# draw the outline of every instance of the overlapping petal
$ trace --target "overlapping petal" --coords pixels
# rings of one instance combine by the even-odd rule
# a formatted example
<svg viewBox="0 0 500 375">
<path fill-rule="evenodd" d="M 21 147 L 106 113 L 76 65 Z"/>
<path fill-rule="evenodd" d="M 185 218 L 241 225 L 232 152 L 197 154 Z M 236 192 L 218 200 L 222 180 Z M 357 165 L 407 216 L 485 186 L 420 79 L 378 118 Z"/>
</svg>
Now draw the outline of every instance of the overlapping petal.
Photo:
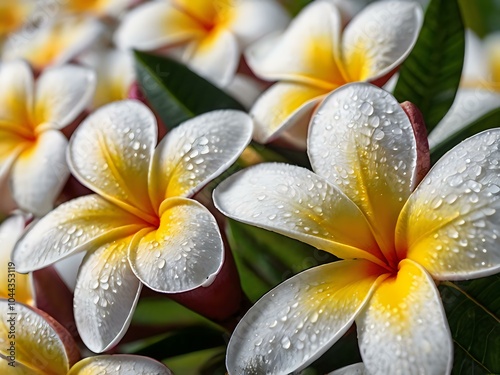
<svg viewBox="0 0 500 375">
<path fill-rule="evenodd" d="M 2 140 L 0 143 L 0 195 L 3 199 L 0 199 L 0 213 L 8 213 L 18 207 L 14 199 L 10 186 L 10 177 L 12 168 L 15 161 L 19 155 L 25 148 L 29 147 L 29 142 L 21 136 L 5 130 L 0 129 L 0 139 Z"/>
<path fill-rule="evenodd" d="M 343 261 L 316 267 L 301 273 L 284 282 L 261 298 L 247 313 L 233 333 L 228 348 L 226 364 L 230 374 L 254 373 L 277 374 L 285 374 L 297 371 L 314 361 L 345 333 L 369 298 L 380 274 L 384 270 L 370 262 L 360 261 Z"/>
<path fill-rule="evenodd" d="M 410 197 L 402 212 L 398 223 L 396 240 L 400 256 L 406 256 L 423 266 L 434 278 L 450 280 L 484 276 L 498 272 L 500 268 L 500 253 L 498 245 L 500 218 L 500 146 L 500 130 L 496 129 L 481 133 L 466 140 L 447 153 L 434 167 Z"/>
<path fill-rule="evenodd" d="M 175 44 L 203 36 L 206 32 L 202 25 L 169 1 L 155 1 L 143 5 L 127 13 L 122 22 L 115 35 L 115 41 L 120 48 L 133 48 L 145 50 L 155 49 L 166 45 Z"/>
<path fill-rule="evenodd" d="M 30 135 L 30 130 L 28 114 L 32 106 L 33 101 L 34 83 L 32 72 L 28 64 L 22 61 L 15 61 L 13 62 L 2 62 L 0 65 L 0 129 L 14 132 L 20 135 Z"/>
<path fill-rule="evenodd" d="M 35 141 L 19 155 L 12 168 L 11 185 L 13 196 L 19 207 L 38 216 L 46 214 L 53 206 L 55 200 L 61 191 L 69 175 L 69 170 L 65 160 L 65 156 L 67 141 L 63 134 L 55 130 L 49 130 L 40 134 Z"/>
<path fill-rule="evenodd" d="M 60 129 L 70 124 L 87 106 L 90 102 L 95 89 L 95 75 L 91 70 L 75 65 L 63 65 L 63 66 L 46 69 L 37 80 L 36 85 L 36 90 L 32 121 L 36 126 L 36 131 L 41 131 L 47 129 Z"/>
<path fill-rule="evenodd" d="M 138 278 L 149 287 L 154 290 L 173 293 L 182 292 L 202 286 L 210 285 L 222 266 L 224 255 L 224 249 L 220 232 L 214 217 L 204 206 L 194 200 L 182 198 L 170 198 L 163 202 L 160 210 L 161 220 L 158 229 L 154 230 L 148 228 L 138 234 L 134 241 L 134 245 L 130 247 L 129 258 L 134 271 Z"/>
<path fill-rule="evenodd" d="M 183 57 L 187 64 L 195 71 L 199 74 L 215 82 L 221 86 L 227 85 L 232 79 L 238 67 L 240 56 L 240 51 L 237 40 L 232 33 L 222 28 L 213 30 L 202 39 L 193 41 L 187 48 Z"/>
<path fill-rule="evenodd" d="M 367 306 L 356 319 L 360 350 L 363 361 L 369 373 L 374 375 L 397 374 L 415 375 L 419 374 L 440 375 L 450 373 L 453 359 L 453 345 L 445 314 L 440 299 L 439 293 L 432 279 L 421 266 L 409 260 L 403 260 L 400 264 L 397 276 L 393 276 L 385 280 L 376 290 Z"/>
<path fill-rule="evenodd" d="M 393 244 L 394 240 L 394 230 L 399 212 L 416 184 L 416 171 L 417 153 L 415 137 L 408 117 L 395 99 L 388 93 L 369 84 L 355 83 L 338 88 L 323 101 L 311 123 L 308 141 L 308 151 L 313 170 L 337 186 L 354 202 L 358 205 L 366 216 L 382 251 L 390 263 L 396 261 Z"/>
<path fill-rule="evenodd" d="M 326 375 L 368 375 L 368 374 L 365 367 L 363 363 L 355 363 L 357 364 L 350 365 L 334 371 Z"/>
<path fill-rule="evenodd" d="M 59 206 L 37 222 L 18 242 L 13 253 L 13 258 L 18 272 L 27 272 L 42 268 L 73 253 L 93 248 L 97 245 L 108 242 L 135 232 L 145 226 L 136 217 L 96 195 L 88 195 L 70 201 Z"/>
<path fill-rule="evenodd" d="M 246 56 L 249 64 L 256 74 L 265 79 L 274 80 L 288 80 L 298 83 L 311 84 L 325 89 L 329 91 L 339 85 L 345 83 L 339 62 L 340 58 L 340 34 L 341 22 L 340 15 L 335 7 L 326 1 L 317 1 L 306 7 L 291 23 L 283 35 L 278 36 L 272 35 L 258 42 L 249 49 Z"/>
<path fill-rule="evenodd" d="M 293 127 L 298 126 L 304 122 L 308 123 L 316 107 L 327 93 L 330 90 L 307 85 L 288 82 L 280 82 L 273 85 L 258 98 L 251 110 L 251 114 L 255 121 L 254 139 L 261 143 L 266 143 L 275 139 L 280 132 Z"/>
<path fill-rule="evenodd" d="M 61 375 L 66 374 L 77 357 L 77 348 L 69 333 L 56 321 L 40 311 L 37 312 L 31 308 L 21 303 L 16 303 L 14 313 L 10 310 L 8 301 L 0 298 L 0 340 L 3 344 L 0 349 L 1 362 L 6 362 L 3 358 L 10 356 L 9 345 L 11 341 L 15 342 L 14 358 L 16 371 L 18 367 L 21 371 L 14 374 L 26 374 L 41 373 Z M 9 338 L 10 326 L 14 326 L 15 340 Z"/>
<path fill-rule="evenodd" d="M 133 273 L 128 261 L 127 255 L 129 246 L 132 239 L 132 235 L 102 245 L 93 252 L 88 253 L 80 268 L 75 291 L 74 305 L 75 321 L 81 337 L 88 348 L 95 352 L 102 352 L 115 345 L 124 335 L 130 323 L 141 290 L 142 284 Z"/>
<path fill-rule="evenodd" d="M 303 168 L 282 164 L 261 164 L 244 170 L 228 178 L 217 187 L 214 193 L 214 201 L 217 208 L 227 216 L 243 222 L 274 231 L 299 240 L 343 258 L 364 258 L 380 264 L 382 256 L 370 231 L 368 224 L 357 206 L 340 191 L 326 180 Z"/>
<path fill-rule="evenodd" d="M 100 108 L 81 123 L 71 139 L 68 155 L 68 162 L 73 173 L 85 185 L 110 201 L 147 221 L 154 221 L 154 211 L 149 201 L 147 184 L 149 164 L 157 138 L 157 127 L 155 117 L 147 107 L 139 102 L 129 100 L 109 104 Z"/>
<path fill-rule="evenodd" d="M 161 363 L 150 358 L 132 355 L 125 355 L 104 355 L 86 358 L 80 361 L 74 366 L 71 369 L 67 375 L 90 375 L 111 373 L 120 374 L 149 375 L 153 374 L 158 375 L 172 375 L 172 372 Z"/>
<path fill-rule="evenodd" d="M 157 147 L 154 154 L 149 177 L 149 187 L 153 205 L 159 208 L 162 201 L 167 198 L 180 196 L 189 197 L 193 195 L 207 183 L 222 173 L 234 162 L 251 140 L 253 126 L 249 116 L 239 111 L 225 110 L 223 111 L 215 111 L 198 116 L 186 122 L 170 131 Z"/>
</svg>

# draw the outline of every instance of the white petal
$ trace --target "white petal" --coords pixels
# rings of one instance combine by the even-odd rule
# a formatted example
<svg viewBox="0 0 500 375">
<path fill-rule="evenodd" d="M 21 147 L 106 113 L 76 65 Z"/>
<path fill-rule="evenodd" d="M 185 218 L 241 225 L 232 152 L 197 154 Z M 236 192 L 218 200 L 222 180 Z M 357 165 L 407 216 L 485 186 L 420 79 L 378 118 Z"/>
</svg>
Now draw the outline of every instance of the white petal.
<svg viewBox="0 0 500 375">
<path fill-rule="evenodd" d="M 134 271 L 138 278 L 151 289 L 162 292 L 174 293 L 183 292 L 202 286 L 207 286 L 211 284 L 221 268 L 224 260 L 224 249 L 220 232 L 214 217 L 206 208 L 196 201 L 183 198 L 170 198 L 163 203 L 161 209 L 161 221 L 157 230 L 150 230 L 147 234 L 141 233 L 130 249 L 129 258 Z"/>
<path fill-rule="evenodd" d="M 104 25 L 97 20 L 91 17 L 50 17 L 46 20 L 42 19 L 49 16 L 44 12 L 39 21 L 39 27 L 27 28 L 17 33 L 10 36 L 5 45 L 3 53 L 3 59 L 8 60 L 17 59 L 21 58 L 26 60 L 37 70 L 41 70 L 50 65 L 62 64 L 69 61 L 93 43 L 101 36 L 104 31 Z"/>
<path fill-rule="evenodd" d="M 37 130 L 48 129 L 60 129 L 68 125 L 89 105 L 94 93 L 96 81 L 95 75 L 91 70 L 75 65 L 63 65 L 63 66 L 45 69 L 36 82 L 36 91 L 34 111 L 34 121 L 37 126 Z"/>
<path fill-rule="evenodd" d="M 500 93 L 479 87 L 477 88 L 465 88 L 459 89 L 452 106 L 445 116 L 433 130 L 429 136 L 429 144 L 431 148 L 436 146 L 474 121 L 485 115 L 489 112 L 500 107 Z"/>
<path fill-rule="evenodd" d="M 396 241 L 401 258 L 408 257 L 421 265 L 436 279 L 451 280 L 485 276 L 497 273 L 500 269 L 500 250 L 498 242 L 500 218 L 500 128 L 480 133 L 466 140 L 454 148 L 439 160 L 411 196 L 404 208 L 398 223 Z"/>
<path fill-rule="evenodd" d="M 219 86 L 223 87 L 230 83 L 234 76 L 239 64 L 240 56 L 240 50 L 236 39 L 233 34 L 223 29 L 220 30 L 216 29 L 203 38 L 195 41 L 187 49 L 183 58 L 190 68 L 208 80 L 213 82 Z"/>
<path fill-rule="evenodd" d="M 229 27 L 234 33 L 243 47 L 261 38 L 265 35 L 275 31 L 282 30 L 286 27 L 290 19 L 284 8 L 280 5 L 278 1 L 272 0 L 252 0 L 248 1 L 239 1 L 235 3 L 234 17 L 231 20 Z"/>
<path fill-rule="evenodd" d="M 252 128 L 252 122 L 249 116 L 242 112 L 230 110 L 222 110 L 203 114 L 185 122 L 168 133 L 156 148 L 151 166 L 149 186 L 153 204 L 158 207 L 165 198 L 178 196 L 191 197 L 207 183 L 218 176 L 233 164 L 251 140 Z"/>
<path fill-rule="evenodd" d="M 86 253 L 82 252 L 78 252 L 80 253 L 75 253 L 58 261 L 54 264 L 54 268 L 55 268 L 60 277 L 71 292 L 73 292 L 76 286 L 76 282 L 79 268 Z"/>
<path fill-rule="evenodd" d="M 74 307 L 75 320 L 80 336 L 87 347 L 94 352 L 102 352 L 114 346 L 125 334 L 129 325 L 139 297 L 142 285 L 131 270 L 127 257 L 127 253 L 132 235 L 103 245 L 93 252 L 87 255 L 80 268 L 75 290 Z"/>
<path fill-rule="evenodd" d="M 150 50 L 169 45 L 181 43 L 201 36 L 205 34 L 202 25 L 193 17 L 174 6 L 168 1 L 156 1 L 143 4 L 127 13 L 115 34 L 115 43 L 121 48 L 133 48 L 143 50 Z"/>
<path fill-rule="evenodd" d="M 161 363 L 153 359 L 141 356 L 133 355 L 117 354 L 119 355 L 104 355 L 88 357 L 80 361 L 72 367 L 68 375 L 86 375 L 105 374 L 110 373 L 118 375 L 172 375 L 171 371 Z"/>
<path fill-rule="evenodd" d="M 32 108 L 34 85 L 33 74 L 28 64 L 20 60 L 10 62 L 2 62 L 0 65 L 0 128 L 4 128 L 8 124 L 19 132 L 19 128 L 28 127 L 28 115 Z"/>
<path fill-rule="evenodd" d="M 11 180 L 13 195 L 19 207 L 38 216 L 44 215 L 53 208 L 54 201 L 61 191 L 69 176 L 69 171 L 65 157 L 66 153 L 67 141 L 63 134 L 56 130 L 49 130 L 41 133 L 35 143 L 30 147 L 21 153 L 15 162 L 13 167 Z"/>
<path fill-rule="evenodd" d="M 414 2 L 392 1 L 380 1 L 369 5 L 354 18 L 347 26 L 344 33 L 342 42 L 343 48 L 343 62 L 348 72 L 350 81 L 374 80 L 387 74 L 399 65 L 408 56 L 417 40 L 423 19 L 423 13 L 421 7 Z"/>
<path fill-rule="evenodd" d="M 378 262 L 377 256 L 382 258 L 365 219 L 355 204 L 327 181 L 304 168 L 283 164 L 267 163 L 248 168 L 228 178 L 214 190 L 214 201 L 217 208 L 228 217 L 294 238 L 326 251 L 330 252 L 341 258 L 363 258 Z"/>
<path fill-rule="evenodd" d="M 281 35 L 274 34 L 264 38 L 253 45 L 246 51 L 246 57 L 249 65 L 256 74 L 262 78 L 269 80 L 285 80 L 297 83 L 305 83 L 324 88 L 328 91 L 346 82 L 339 66 L 340 52 L 340 35 L 341 21 L 337 8 L 324 1 L 316 1 L 304 8 L 301 12 L 291 23 L 286 31 Z"/>
<path fill-rule="evenodd" d="M 226 92 L 237 100 L 247 109 L 248 109 L 254 104 L 257 99 L 263 92 L 264 85 L 253 78 L 247 75 L 243 74 L 236 74 L 230 83 L 225 86 L 224 89 Z"/>
<path fill-rule="evenodd" d="M 23 137 L 8 130 L 0 129 L 0 138 L 1 140 L 0 145 L 0 213 L 8 214 L 18 207 L 14 200 L 10 184 L 10 178 L 13 165 L 19 155 L 27 146 Z"/>
<path fill-rule="evenodd" d="M 150 161 L 157 138 L 157 127 L 155 118 L 151 110 L 138 101 L 127 100 L 109 104 L 98 109 L 83 121 L 72 136 L 68 152 L 68 161 L 73 174 L 86 186 L 123 208 L 149 221 L 154 214 L 148 195 L 147 179 Z"/>
<path fill-rule="evenodd" d="M 91 250 L 95 248 L 100 241 L 110 241 L 128 234 L 133 233 L 141 228 L 137 218 L 116 206 L 96 195 L 88 195 L 70 201 L 59 206 L 37 222 L 31 225 L 28 231 L 17 244 L 13 254 L 13 260 L 16 264 L 17 272 L 26 272 L 42 268 L 78 251 Z"/>
<path fill-rule="evenodd" d="M 399 212 L 415 186 L 416 176 L 417 151 L 415 138 L 410 120 L 395 98 L 385 91 L 369 84 L 355 83 L 341 87 L 330 94 L 319 107 L 310 125 L 308 141 L 308 151 L 313 170 L 337 186 L 354 202 L 358 205 L 368 219 L 382 251 L 389 260 L 395 262 L 393 251 L 394 229 Z"/>
<path fill-rule="evenodd" d="M 273 85 L 258 98 L 251 110 L 251 116 L 255 119 L 254 139 L 260 143 L 267 143 L 276 139 L 286 131 L 295 127 L 299 127 L 304 124 L 309 124 L 310 119 L 316 107 L 320 102 L 328 91 L 326 89 L 300 84 L 285 82 L 280 82 Z"/>
<path fill-rule="evenodd" d="M 363 363 L 355 363 L 357 364 L 350 365 L 334 371 L 330 373 L 326 374 L 329 375 L 369 375 L 366 371 L 366 369 Z"/>
<path fill-rule="evenodd" d="M 347 331 L 356 316 L 366 303 L 372 292 L 381 269 L 367 261 L 343 261 L 324 265 L 307 270 L 286 281 L 266 294 L 247 312 L 234 331 L 228 346 L 226 364 L 229 374 L 288 374 L 302 369 L 319 357 Z"/>
<path fill-rule="evenodd" d="M 446 317 L 441 302 L 439 293 L 431 277 L 417 264 L 409 260 L 404 260 L 400 265 L 397 276 L 389 277 L 376 290 L 368 305 L 356 319 L 360 352 L 368 373 L 372 375 L 402 374 L 407 375 L 416 375 L 420 374 L 435 375 L 450 374 L 453 361 L 453 344 Z"/>
</svg>

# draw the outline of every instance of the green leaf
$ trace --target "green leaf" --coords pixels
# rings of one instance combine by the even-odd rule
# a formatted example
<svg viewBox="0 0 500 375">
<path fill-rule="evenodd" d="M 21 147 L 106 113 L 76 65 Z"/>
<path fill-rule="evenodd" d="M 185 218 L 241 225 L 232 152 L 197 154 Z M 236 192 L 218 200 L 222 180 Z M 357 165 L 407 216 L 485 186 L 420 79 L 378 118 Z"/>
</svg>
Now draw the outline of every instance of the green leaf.
<svg viewBox="0 0 500 375">
<path fill-rule="evenodd" d="M 135 57 L 137 78 L 141 88 L 147 99 L 167 127 L 171 129 L 191 118 L 210 111 L 220 109 L 230 109 L 245 110 L 242 105 L 222 90 L 198 75 L 182 64 L 168 58 L 135 51 Z"/>
<path fill-rule="evenodd" d="M 429 132 L 435 127 L 448 111 L 453 102 L 460 80 L 464 58 L 465 34 L 459 6 L 456 0 L 431 0 L 426 12 L 423 26 L 413 51 L 401 66 L 399 79 L 395 89 L 394 94 L 399 102 L 410 101 L 420 109 L 424 117 Z"/>
<path fill-rule="evenodd" d="M 455 357 L 452 375 L 487 374 L 500 374 L 500 292 L 500 274 L 488 277 L 464 282 L 444 282 L 439 288 L 454 342 Z"/>
<path fill-rule="evenodd" d="M 453 134 L 444 141 L 435 146 L 431 151 L 431 161 L 433 164 L 449 150 L 465 139 L 478 133 L 485 130 L 498 127 L 500 124 L 500 108 L 490 112 L 459 130 Z"/>
</svg>

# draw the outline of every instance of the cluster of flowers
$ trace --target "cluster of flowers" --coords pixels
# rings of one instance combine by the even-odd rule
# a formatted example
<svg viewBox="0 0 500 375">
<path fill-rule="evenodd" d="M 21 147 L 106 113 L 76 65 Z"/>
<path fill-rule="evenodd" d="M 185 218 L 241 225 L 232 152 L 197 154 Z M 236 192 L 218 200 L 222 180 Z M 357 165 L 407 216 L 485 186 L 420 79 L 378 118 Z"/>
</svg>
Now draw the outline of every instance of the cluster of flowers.
<svg viewBox="0 0 500 375">
<path fill-rule="evenodd" d="M 42 269 L 78 253 L 84 254 L 74 289 L 75 334 L 92 352 L 101 353 L 112 349 L 126 334 L 143 287 L 164 293 L 218 322 L 240 313 L 242 294 L 222 228 L 224 216 L 300 240 L 344 260 L 306 270 L 281 284 L 252 306 L 234 330 L 228 347 L 226 365 L 230 374 L 287 374 L 305 368 L 326 351 L 356 322 L 363 363 L 336 371 L 332 374 L 448 374 L 452 369 L 453 343 L 435 282 L 480 277 L 499 272 L 500 252 L 497 245 L 500 229 L 500 130 L 491 130 L 472 137 L 446 154 L 431 170 L 425 125 L 417 109 L 411 103 L 401 103 L 380 87 L 387 82 L 414 47 L 423 19 L 421 6 L 411 1 L 374 2 L 353 16 L 342 1 L 315 0 L 292 19 L 276 0 L 165 0 L 142 2 L 131 0 L 82 0 L 0 1 L 0 212 L 7 217 L 0 227 L 1 259 L 23 274 Z M 2 319 L 0 326 L 0 368 L 4 373 L 89 374 L 103 373 L 170 374 L 163 364 L 140 356 L 112 355 L 91 356 L 80 361 L 78 345 L 60 323 L 36 306 L 44 291 L 33 293 L 33 274 L 16 276 L 16 341 L 9 339 L 11 304 L 5 291 L 0 296 Z M 163 134 L 152 111 L 143 102 L 127 99 L 134 79 L 132 48 L 171 56 L 240 100 L 250 111 L 220 110 L 200 115 Z M 227 178 L 213 192 L 213 203 L 202 204 L 195 194 L 228 169 L 243 153 L 252 139 L 260 143 L 277 142 L 307 151 L 313 171 L 287 164 L 265 163 L 252 166 Z M 430 141 L 438 143 L 464 106 L 456 105 Z M 492 106 L 498 106 L 498 94 L 491 95 Z M 18 348 L 12 356 L 5 342 Z M 264 90 L 263 80 L 276 82 Z"/>
</svg>

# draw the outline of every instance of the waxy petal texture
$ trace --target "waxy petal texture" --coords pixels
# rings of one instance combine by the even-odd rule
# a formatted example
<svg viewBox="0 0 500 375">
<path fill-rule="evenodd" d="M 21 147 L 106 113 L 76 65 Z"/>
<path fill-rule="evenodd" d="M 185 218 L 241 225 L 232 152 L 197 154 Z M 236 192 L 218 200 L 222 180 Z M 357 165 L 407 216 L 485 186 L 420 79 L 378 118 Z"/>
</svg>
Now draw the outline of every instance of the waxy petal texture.
<svg viewBox="0 0 500 375">
<path fill-rule="evenodd" d="M 500 218 L 500 129 L 493 129 L 474 136 L 461 143 L 445 155 L 434 167 L 411 196 L 399 218 L 397 232 L 397 246 L 401 256 L 406 256 L 423 266 L 435 279 L 448 280 L 467 279 L 471 277 L 480 277 L 496 273 L 500 268 L 500 253 L 498 245 Z"/>
<path fill-rule="evenodd" d="M 303 368 L 319 357 L 345 333 L 369 298 L 381 269 L 367 261 L 342 261 L 320 266 L 303 272 L 284 282 L 261 298 L 247 313 L 233 333 L 228 348 L 226 364 L 230 374 L 256 373 L 261 374 L 287 374 Z"/>
<path fill-rule="evenodd" d="M 172 375 L 171 371 L 161 363 L 150 358 L 132 355 L 125 355 L 104 355 L 86 358 L 80 361 L 72 367 L 70 371 L 67 375 L 91 375 L 113 373 L 119 375 Z"/>
<path fill-rule="evenodd" d="M 400 264 L 398 274 L 385 280 L 376 290 L 368 305 L 356 319 L 360 351 L 368 373 L 375 375 L 398 374 L 419 375 L 417 374 L 441 375 L 450 373 L 453 359 L 453 344 L 444 311 L 441 302 L 439 293 L 432 279 L 421 266 L 409 260 L 403 260 Z"/>
<path fill-rule="evenodd" d="M 193 195 L 207 183 L 222 173 L 234 162 L 251 140 L 252 129 L 252 121 L 247 115 L 239 111 L 226 110 L 211 112 L 189 120 L 169 132 L 156 148 L 151 167 L 149 185 L 150 193 L 154 207 L 158 207 L 165 198 L 180 196 L 189 197 Z"/>
<path fill-rule="evenodd" d="M 88 253 L 80 268 L 75 290 L 74 309 L 76 324 L 81 337 L 87 347 L 94 352 L 102 352 L 112 347 L 123 337 L 130 323 L 143 284 L 137 279 L 132 271 L 127 258 L 128 248 L 132 239 L 132 235 L 103 245 L 93 252 Z"/>
<path fill-rule="evenodd" d="M 214 217 L 204 206 L 194 200 L 182 198 L 170 198 L 163 203 L 160 211 L 161 221 L 158 230 L 148 229 L 138 234 L 129 253 L 129 258 L 134 271 L 138 278 L 151 289 L 162 292 L 176 293 L 183 292 L 202 286 L 210 285 L 222 266 L 224 255 L 224 249 L 220 232 Z"/>
<path fill-rule="evenodd" d="M 394 239 L 394 230 L 399 212 L 415 186 L 417 157 L 416 140 L 408 117 L 395 98 L 388 93 L 372 85 L 357 83 L 343 86 L 332 93 L 323 101 L 311 123 L 308 141 L 308 153 L 314 171 L 329 180 L 357 204 L 366 216 L 382 251 L 389 262 L 396 262 L 393 245 Z"/>
<path fill-rule="evenodd" d="M 277 232 L 304 242 L 342 258 L 363 258 L 378 262 L 382 256 L 370 231 L 369 226 L 358 207 L 340 191 L 323 178 L 306 169 L 285 164 L 261 164 L 242 171 L 228 178 L 217 187 L 214 193 L 214 201 L 217 208 L 227 216 L 252 225 Z"/>
</svg>

